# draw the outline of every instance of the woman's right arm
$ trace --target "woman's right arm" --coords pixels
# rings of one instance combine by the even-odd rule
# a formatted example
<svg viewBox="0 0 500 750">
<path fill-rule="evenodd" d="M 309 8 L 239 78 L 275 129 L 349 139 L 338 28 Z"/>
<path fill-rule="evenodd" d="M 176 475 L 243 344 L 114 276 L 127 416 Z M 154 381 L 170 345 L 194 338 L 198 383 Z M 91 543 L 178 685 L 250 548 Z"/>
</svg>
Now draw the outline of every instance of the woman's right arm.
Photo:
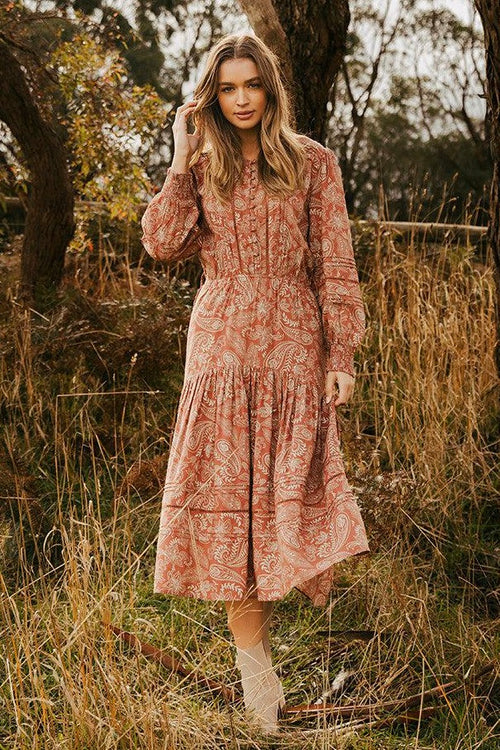
<svg viewBox="0 0 500 750">
<path fill-rule="evenodd" d="M 176 261 L 187 258 L 199 251 L 204 232 L 200 222 L 200 215 L 193 171 L 178 172 L 169 167 L 162 189 L 150 201 L 141 220 L 142 234 L 141 241 L 148 254 L 161 261 Z"/>
<path fill-rule="evenodd" d="M 142 233 L 141 241 L 148 253 L 156 259 L 163 261 L 175 261 L 188 258 L 200 250 L 204 232 L 202 225 L 194 172 L 187 165 L 199 142 L 199 137 L 197 128 L 193 134 L 188 133 L 187 120 L 197 106 L 197 102 L 193 100 L 179 106 L 172 127 L 174 139 L 174 154 L 172 164 L 168 169 L 162 189 L 149 203 L 141 219 Z"/>
</svg>

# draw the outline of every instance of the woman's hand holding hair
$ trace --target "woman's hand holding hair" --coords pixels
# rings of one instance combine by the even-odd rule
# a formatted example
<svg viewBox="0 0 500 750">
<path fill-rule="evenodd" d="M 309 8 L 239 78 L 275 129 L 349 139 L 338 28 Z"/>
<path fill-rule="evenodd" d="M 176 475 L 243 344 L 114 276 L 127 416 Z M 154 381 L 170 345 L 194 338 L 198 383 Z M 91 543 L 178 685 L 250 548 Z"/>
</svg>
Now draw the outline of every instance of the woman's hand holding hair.
<svg viewBox="0 0 500 750">
<path fill-rule="evenodd" d="M 336 382 L 338 386 L 338 395 L 334 403 L 335 407 L 348 402 L 353 395 L 355 380 L 353 376 L 345 372 L 327 371 L 325 385 L 326 403 L 329 403 L 334 394 L 334 387 Z"/>
<path fill-rule="evenodd" d="M 188 165 L 191 157 L 198 145 L 199 141 L 199 135 L 196 128 L 193 134 L 188 134 L 187 120 L 198 104 L 198 100 L 191 100 L 178 107 L 172 127 L 174 142 L 174 154 L 171 167 L 174 172 L 181 173 L 186 173 L 189 169 Z"/>
</svg>

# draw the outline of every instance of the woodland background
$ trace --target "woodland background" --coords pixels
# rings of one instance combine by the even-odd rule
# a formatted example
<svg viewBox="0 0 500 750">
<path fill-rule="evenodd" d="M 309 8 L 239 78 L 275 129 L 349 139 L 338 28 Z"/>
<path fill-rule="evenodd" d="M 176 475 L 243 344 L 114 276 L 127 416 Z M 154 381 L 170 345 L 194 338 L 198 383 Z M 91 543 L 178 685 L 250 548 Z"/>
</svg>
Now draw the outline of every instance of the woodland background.
<svg viewBox="0 0 500 750">
<path fill-rule="evenodd" d="M 498 748 L 499 687 L 498 390 L 500 11 L 494 2 L 343 0 L 257 2 L 149 0 L 0 3 L 0 712 L 0 748 L 257 748 Z M 272 647 L 292 711 L 280 742 L 251 738 L 242 719 L 239 697 L 205 682 L 200 673 L 228 688 L 239 687 L 222 604 L 152 595 L 152 574 L 163 478 L 182 379 L 186 329 L 201 270 L 198 259 L 162 266 L 141 248 L 139 220 L 145 204 L 162 184 L 172 151 L 171 125 L 175 110 L 190 94 L 206 52 L 223 33 L 253 29 L 278 52 L 295 101 L 297 128 L 334 148 L 342 168 L 368 322 L 367 335 L 357 356 L 357 389 L 351 404 L 339 410 L 345 466 L 368 527 L 372 555 L 342 564 L 329 607 L 316 610 L 296 591 L 276 606 Z M 145 653 L 145 643 L 162 650 L 163 662 Z"/>
</svg>

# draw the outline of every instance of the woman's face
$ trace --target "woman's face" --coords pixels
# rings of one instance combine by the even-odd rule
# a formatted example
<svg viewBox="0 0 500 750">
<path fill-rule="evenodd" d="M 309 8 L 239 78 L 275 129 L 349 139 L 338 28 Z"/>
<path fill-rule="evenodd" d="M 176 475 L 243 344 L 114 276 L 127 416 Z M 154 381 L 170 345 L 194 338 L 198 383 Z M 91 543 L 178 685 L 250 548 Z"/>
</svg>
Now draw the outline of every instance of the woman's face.
<svg viewBox="0 0 500 750">
<path fill-rule="evenodd" d="M 267 95 L 263 87 L 257 66 L 251 58 L 238 58 L 224 61 L 219 67 L 218 84 L 218 99 L 223 115 L 234 127 L 242 131 L 247 131 L 257 130 L 257 126 L 261 120 L 266 106 Z"/>
</svg>

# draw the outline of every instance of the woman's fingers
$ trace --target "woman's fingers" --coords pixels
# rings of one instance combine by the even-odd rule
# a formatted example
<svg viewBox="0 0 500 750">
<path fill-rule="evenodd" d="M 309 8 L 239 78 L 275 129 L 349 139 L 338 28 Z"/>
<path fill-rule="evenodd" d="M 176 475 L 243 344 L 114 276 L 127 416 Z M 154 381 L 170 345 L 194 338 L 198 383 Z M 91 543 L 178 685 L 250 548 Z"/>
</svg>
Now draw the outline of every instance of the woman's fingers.
<svg viewBox="0 0 500 750">
<path fill-rule="evenodd" d="M 336 406 L 347 403 L 353 395 L 355 379 L 350 374 L 342 372 L 328 371 L 327 373 L 325 386 L 326 402 L 329 403 L 334 396 L 335 384 L 337 384 L 338 390 L 338 394 L 334 404 Z"/>
<path fill-rule="evenodd" d="M 185 117 L 189 112 L 187 111 L 194 107 L 196 103 L 195 101 L 188 101 L 176 108 L 173 123 L 174 124 L 178 123 L 181 117 Z"/>
<path fill-rule="evenodd" d="M 191 100 L 181 105 L 177 108 L 174 120 L 172 126 L 172 130 L 174 138 L 174 149 L 175 153 L 181 153 L 187 156 L 191 155 L 197 146 L 199 138 L 199 134 L 197 130 L 193 133 L 189 135 L 187 120 L 198 103 L 198 100 Z"/>
<path fill-rule="evenodd" d="M 190 110 L 194 109 L 197 103 L 196 101 L 189 101 L 177 107 L 175 120 L 179 117 L 184 117 L 184 118 L 188 115 Z"/>
<path fill-rule="evenodd" d="M 195 106 L 198 103 L 197 100 L 189 100 L 178 106 L 176 111 L 179 112 L 183 111 L 188 108 Z"/>
<path fill-rule="evenodd" d="M 339 383 L 338 388 L 338 395 L 334 403 L 335 407 L 336 406 L 347 403 L 350 399 L 352 395 L 353 391 L 352 387 L 347 384 L 343 383 Z"/>
<path fill-rule="evenodd" d="M 193 108 L 193 106 L 182 105 L 177 109 L 173 123 L 173 128 L 177 128 L 181 122 L 183 127 L 187 127 L 187 117 L 190 113 Z"/>
<path fill-rule="evenodd" d="M 184 104 L 179 106 L 176 111 L 175 116 L 173 123 L 173 129 L 177 127 L 181 122 L 184 128 L 187 126 L 187 118 L 195 107 L 198 102 L 192 101 L 194 102 L 187 102 Z"/>
</svg>

